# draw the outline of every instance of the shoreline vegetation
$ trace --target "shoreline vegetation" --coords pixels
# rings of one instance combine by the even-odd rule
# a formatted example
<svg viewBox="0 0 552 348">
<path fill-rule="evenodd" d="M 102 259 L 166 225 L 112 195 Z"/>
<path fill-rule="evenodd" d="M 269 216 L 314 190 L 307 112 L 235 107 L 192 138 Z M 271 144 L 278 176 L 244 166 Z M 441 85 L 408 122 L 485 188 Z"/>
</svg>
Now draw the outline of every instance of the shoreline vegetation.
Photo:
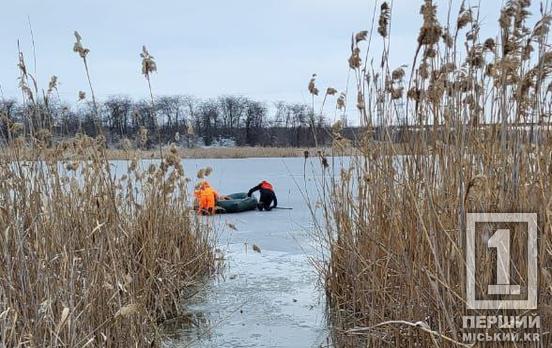
<svg viewBox="0 0 552 348">
<path fill-rule="evenodd" d="M 332 150 L 329 148 L 304 148 L 282 147 L 234 147 L 184 148 L 177 146 L 175 154 L 182 159 L 201 159 L 250 158 L 266 158 L 279 157 L 283 158 L 294 157 L 305 157 L 305 152 L 314 157 L 320 151 L 327 152 Z M 159 149 L 154 149 L 142 150 L 136 149 L 128 150 L 107 148 L 103 150 L 105 156 L 107 160 L 156 159 L 161 159 L 161 154 Z M 42 149 L 38 155 L 31 147 L 25 146 L 17 147 L 13 146 L 3 147 L 4 152 L 0 154 L 0 159 L 5 159 L 7 156 L 7 152 L 18 152 L 20 157 L 27 160 L 34 159 L 48 159 L 54 154 L 59 151 L 56 146 Z M 62 152 L 61 158 L 64 160 L 84 160 L 90 157 L 86 152 L 75 151 L 72 149 L 67 149 Z M 163 146 L 163 153 L 167 153 L 173 146 Z"/>
<path fill-rule="evenodd" d="M 265 158 L 316 157 L 332 156 L 337 157 L 357 156 L 366 153 L 368 145 L 371 153 L 381 156 L 429 155 L 439 148 L 448 151 L 453 151 L 457 145 L 447 140 L 462 128 L 439 125 L 435 126 L 431 125 L 421 126 L 394 126 L 376 128 L 372 127 L 357 128 L 355 134 L 359 137 L 352 140 L 342 137 L 340 128 L 335 126 L 326 130 L 330 137 L 327 145 L 321 145 L 317 147 L 282 146 L 187 146 L 180 141 L 168 142 L 167 146 L 142 148 L 140 139 L 133 142 L 126 138 L 119 146 L 103 145 L 102 154 L 107 160 L 162 159 L 162 154 L 171 151 L 180 159 L 232 159 Z M 82 139 L 95 139 L 85 134 L 76 134 L 74 138 L 64 138 L 56 140 L 18 137 L 9 144 L 0 145 L 0 159 L 7 160 L 13 155 L 22 160 L 47 160 L 53 157 L 66 161 L 91 159 L 90 155 L 74 144 Z M 495 139 L 501 138 L 503 133 L 508 141 L 513 138 L 519 138 L 525 146 L 534 147 L 541 145 L 549 138 L 552 131 L 552 123 L 518 123 L 510 124 L 504 129 L 501 123 L 484 123 L 479 125 L 470 127 L 470 131 L 479 136 Z M 416 146 L 420 141 L 424 142 L 424 147 Z"/>
<path fill-rule="evenodd" d="M 160 347 L 165 339 L 164 324 L 187 316 L 184 305 L 191 293 L 217 270 L 214 230 L 191 209 L 187 189 L 188 181 L 174 146 L 164 152 L 159 163 L 144 167 L 130 149 L 126 152 L 132 160 L 126 172 L 115 180 L 106 150 L 106 141 L 98 122 L 98 111 L 89 73 L 87 55 L 91 50 L 84 47 L 81 36 L 76 32 L 74 50 L 82 61 L 92 96 L 91 118 L 97 137 L 81 136 L 53 145 L 49 139 L 51 133 L 43 121 L 48 119 L 48 99 L 55 87 L 56 79 L 52 79 L 47 93 L 40 93 L 25 63 L 23 52 L 19 52 L 20 86 L 25 100 L 24 117 L 29 121 L 24 127 L 29 137 L 22 137 L 19 126 L 0 112 L 9 146 L 3 147 L 0 159 L 0 288 L 0 347 L 30 346 L 35 347 Z M 155 63 L 144 46 L 141 54 L 144 74 L 149 85 L 150 74 L 155 70 Z M 67 152 L 81 156 L 72 161 L 66 161 Z M 142 132 L 140 141 L 148 142 L 147 132 Z M 44 100 L 44 104 L 38 103 L 41 94 Z"/>
<path fill-rule="evenodd" d="M 169 152 L 158 165 L 151 164 L 143 171 L 139 160 L 133 160 L 127 171 L 117 179 L 112 178 L 110 164 L 101 150 L 104 145 L 98 139 L 82 138 L 74 141 L 76 147 L 89 156 L 90 161 L 72 161 L 61 167 L 59 154 L 50 154 L 50 161 L 24 161 L 11 151 L 0 162 L 0 209 L 0 306 L 3 310 L 0 316 L 0 345 L 8 347 L 23 345 L 48 347 L 59 346 L 77 347 L 92 346 L 126 347 L 131 346 L 160 346 L 164 339 L 163 323 L 186 315 L 182 305 L 189 294 L 216 270 L 213 231 L 199 219 L 190 205 L 186 187 L 188 183 L 181 165 Z M 35 159 L 40 151 L 35 148 Z"/>
<path fill-rule="evenodd" d="M 374 9 L 372 27 L 351 36 L 350 72 L 356 87 L 356 107 L 363 126 L 390 128 L 401 119 L 410 126 L 428 129 L 405 142 L 405 152 L 412 156 L 380 156 L 370 136 L 358 144 L 351 168 L 342 170 L 338 177 L 328 176 L 320 183 L 322 195 L 329 198 L 323 202 L 325 225 L 319 229 L 320 242 L 330 251 L 320 273 L 324 281 L 333 341 L 337 347 L 381 346 L 414 347 L 469 347 L 480 344 L 490 348 L 528 344 L 545 347 L 551 345 L 552 316 L 547 307 L 551 300 L 552 198 L 552 140 L 550 135 L 552 108 L 552 52 L 548 41 L 552 20 L 550 4 L 534 6 L 527 0 L 507 0 L 501 9 L 496 34 L 482 38 L 480 10 L 462 1 L 456 18 L 451 7 L 438 8 L 432 0 L 424 0 L 419 12 L 423 23 L 419 29 L 416 52 L 400 66 L 391 66 L 389 56 L 394 38 L 390 33 L 393 8 L 405 3 L 382 1 Z M 538 215 L 538 280 L 539 310 L 469 311 L 466 304 L 466 215 L 471 212 L 530 212 Z M 463 335 L 473 333 L 520 335 L 518 328 L 489 326 L 480 330 L 461 326 L 464 315 L 525 315 L 540 314 L 541 326 L 528 331 L 541 335 L 539 342 L 477 342 Z M 477 234 L 476 277 L 476 294 L 486 296 L 488 285 L 496 282 L 496 256 L 484 247 L 494 231 L 490 228 Z M 527 231 L 512 227 L 512 253 L 509 257 L 517 272 L 511 281 L 527 289 Z M 321 98 L 314 74 L 308 87 L 315 104 Z M 383 41 L 381 56 L 370 47 L 374 39 Z M 540 125 L 529 132 L 519 124 Z M 385 131 L 383 141 L 394 142 Z M 449 16 L 437 16 L 441 10 Z"/>
</svg>

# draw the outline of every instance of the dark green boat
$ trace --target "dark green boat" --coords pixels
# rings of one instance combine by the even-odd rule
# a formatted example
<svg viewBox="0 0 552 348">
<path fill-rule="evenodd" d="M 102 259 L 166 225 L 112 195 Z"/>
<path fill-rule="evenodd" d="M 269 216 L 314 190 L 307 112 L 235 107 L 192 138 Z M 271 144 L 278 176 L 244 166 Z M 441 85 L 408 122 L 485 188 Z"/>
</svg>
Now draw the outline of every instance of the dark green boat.
<svg viewBox="0 0 552 348">
<path fill-rule="evenodd" d="M 255 197 L 248 197 L 246 192 L 236 193 L 228 195 L 229 200 L 218 200 L 216 204 L 217 208 L 217 213 L 235 213 L 247 211 L 256 209 L 258 201 Z"/>
</svg>

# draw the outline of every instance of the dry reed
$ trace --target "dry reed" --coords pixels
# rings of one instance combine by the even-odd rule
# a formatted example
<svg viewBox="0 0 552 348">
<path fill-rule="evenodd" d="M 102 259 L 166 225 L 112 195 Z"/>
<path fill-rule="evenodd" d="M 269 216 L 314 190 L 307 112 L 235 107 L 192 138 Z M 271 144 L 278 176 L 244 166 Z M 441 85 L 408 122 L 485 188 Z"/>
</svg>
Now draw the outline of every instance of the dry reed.
<svg viewBox="0 0 552 348">
<path fill-rule="evenodd" d="M 234 158 L 259 158 L 282 157 L 304 157 L 304 150 L 314 154 L 319 149 L 311 148 L 275 147 L 245 147 L 222 147 L 200 148 L 177 148 L 177 154 L 180 158 L 193 159 L 197 159 L 206 158 L 211 159 Z M 104 149 L 106 158 L 110 160 L 130 160 L 136 157 L 142 159 L 160 159 L 160 154 L 159 150 L 141 150 L 135 149 L 129 142 L 124 142 L 121 149 Z M 86 160 L 89 158 L 87 153 L 79 153 L 68 148 L 63 154 L 63 160 Z M 29 160 L 34 158 L 35 154 L 31 146 L 20 146 L 19 151 L 21 157 Z M 51 154 L 55 152 L 55 148 L 50 147 L 41 151 L 41 158 L 46 158 Z M 343 150 L 344 154 L 348 154 L 355 149 L 348 147 Z M 381 144 L 383 151 L 390 151 L 388 144 Z M 8 159 L 8 153 L 0 153 L 0 159 Z M 166 155 L 170 146 L 163 149 L 163 154 Z"/>
<path fill-rule="evenodd" d="M 101 157 L 102 144 L 93 138 L 81 137 L 68 144 L 58 145 L 57 153 L 48 155 L 46 160 L 25 161 L 19 160 L 17 148 L 10 150 L 13 160 L 0 162 L 0 222 L 0 244 L 2 249 L 0 263 L 0 345 L 10 346 L 142 346 L 159 345 L 162 339 L 159 326 L 163 321 L 182 314 L 182 302 L 186 292 L 211 271 L 214 263 L 209 230 L 198 222 L 190 208 L 186 193 L 186 180 L 180 163 L 169 164 L 166 159 L 142 172 L 137 161 L 131 162 L 126 173 L 110 181 L 107 168 L 110 164 Z M 67 146 L 91 158 L 90 162 L 70 161 L 64 166 L 60 160 Z"/>
<path fill-rule="evenodd" d="M 78 134 L 74 139 L 53 143 L 48 126 L 48 97 L 56 88 L 58 78 L 53 77 L 43 101 L 38 101 L 36 80 L 28 73 L 22 51 L 19 55 L 20 85 L 28 111 L 29 134 L 24 134 L 19 126 L 9 123 L 8 134 L 11 145 L 4 148 L 0 161 L 0 296 L 0 347 L 85 347 L 89 346 L 126 347 L 161 346 L 164 336 L 161 326 L 164 321 L 184 315 L 183 304 L 191 289 L 213 272 L 215 264 L 211 229 L 198 220 L 187 196 L 187 182 L 176 146 L 172 145 L 167 154 L 144 171 L 130 147 L 124 150 L 130 161 L 126 172 L 115 175 L 105 151 L 106 144 L 100 128 L 96 128 L 97 139 Z M 97 126 L 97 108 L 87 61 L 88 49 L 83 47 L 81 37 L 76 31 L 74 49 L 83 61 L 95 111 L 94 120 Z M 79 92 L 80 100 L 86 97 L 84 92 Z M 148 64 L 151 73 L 151 56 Z"/>
<path fill-rule="evenodd" d="M 548 8 L 541 9 L 540 17 L 533 26 L 529 26 L 528 1 L 509 0 L 502 9 L 497 38 L 480 38 L 477 8 L 462 8 L 454 25 L 438 23 L 436 9 L 431 0 L 425 0 L 421 9 L 422 21 L 410 81 L 405 81 L 405 71 L 389 67 L 391 5 L 383 1 L 378 30 L 385 43 L 379 72 L 361 62 L 362 41 L 354 40 L 349 64 L 357 79 L 359 113 L 365 128 L 365 136 L 351 161 L 352 167 L 323 182 L 326 198 L 324 209 L 327 229 L 324 237 L 331 255 L 322 272 L 337 346 L 347 347 L 367 346 L 442 347 L 462 346 L 462 315 L 514 314 L 506 311 L 476 312 L 467 310 L 465 302 L 465 220 L 467 212 L 533 212 L 539 215 L 539 278 L 540 314 L 542 319 L 540 347 L 550 346 L 552 339 L 547 331 L 552 324 L 549 308 L 552 282 L 551 272 L 552 166 L 552 143 L 550 136 L 552 52 L 548 43 L 548 33 L 551 19 Z M 392 125 L 415 125 L 419 130 L 405 139 L 406 152 L 383 153 L 373 140 L 374 131 L 378 130 L 394 150 Z M 512 255 L 512 261 L 520 271 L 527 267 L 522 234 L 515 234 L 512 243 L 519 252 Z M 494 278 L 492 266 L 481 268 L 480 286 Z M 493 257 L 483 252 L 477 259 L 477 265 L 493 265 Z M 524 277 L 519 277 L 520 285 L 525 286 Z M 365 39 L 367 35 L 363 32 L 356 38 Z M 497 341 L 494 346 L 505 346 Z"/>
</svg>

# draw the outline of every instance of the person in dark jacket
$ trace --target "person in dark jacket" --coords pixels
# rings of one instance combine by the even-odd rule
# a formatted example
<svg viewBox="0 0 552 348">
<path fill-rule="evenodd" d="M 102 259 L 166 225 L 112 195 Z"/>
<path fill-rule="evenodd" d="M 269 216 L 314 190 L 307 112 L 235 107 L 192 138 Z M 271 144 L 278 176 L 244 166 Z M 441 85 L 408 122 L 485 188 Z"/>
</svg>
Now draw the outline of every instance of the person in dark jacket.
<svg viewBox="0 0 552 348">
<path fill-rule="evenodd" d="M 277 207 L 277 198 L 275 194 L 273 186 L 267 181 L 263 180 L 260 184 L 250 189 L 248 193 L 248 197 L 252 196 L 253 192 L 260 191 L 260 198 L 257 207 L 260 211 L 264 210 L 269 211 L 272 209 Z"/>
</svg>

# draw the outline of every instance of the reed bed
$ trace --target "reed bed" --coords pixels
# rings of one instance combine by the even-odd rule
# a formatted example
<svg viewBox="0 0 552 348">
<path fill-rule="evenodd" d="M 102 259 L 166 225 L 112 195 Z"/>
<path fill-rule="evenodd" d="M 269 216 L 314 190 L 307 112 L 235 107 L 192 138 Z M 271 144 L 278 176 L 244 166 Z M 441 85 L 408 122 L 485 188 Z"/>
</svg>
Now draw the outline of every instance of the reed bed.
<svg viewBox="0 0 552 348">
<path fill-rule="evenodd" d="M 500 12 L 499 28 L 495 37 L 481 37 L 478 9 L 462 5 L 457 18 L 441 25 L 437 18 L 437 7 L 429 0 L 425 0 L 420 11 L 423 21 L 417 40 L 418 47 L 410 69 L 389 66 L 392 14 L 391 2 L 383 1 L 375 13 L 373 29 L 353 35 L 349 63 L 357 88 L 357 108 L 365 130 L 364 142 L 358 147 L 350 168 L 324 182 L 326 231 L 323 237 L 329 248 L 329 259 L 322 268 L 334 337 L 337 347 L 370 346 L 430 347 L 467 346 L 470 342 L 462 342 L 462 315 L 520 315 L 528 313 L 505 311 L 475 311 L 466 309 L 465 221 L 467 212 L 529 212 L 538 214 L 539 236 L 539 313 L 542 319 L 541 338 L 534 346 L 548 347 L 552 342 L 548 331 L 552 324 L 550 307 L 552 279 L 551 275 L 552 161 L 552 140 L 550 136 L 552 55 L 548 39 L 551 18 L 547 4 L 533 17 L 529 13 L 530 1 L 506 1 Z M 396 124 L 425 127 L 426 131 L 410 137 L 406 142 L 407 153 L 385 154 L 372 141 L 375 127 L 389 129 Z M 514 233 L 511 259 L 516 268 L 516 278 L 522 287 L 527 284 L 519 273 L 527 267 L 526 234 Z M 495 277 L 493 255 L 478 252 L 478 292 Z M 384 53 L 371 64 L 370 41 L 383 39 Z M 516 346 L 520 343 L 485 342 L 485 346 Z M 319 92 L 312 79 L 309 89 L 313 95 Z M 336 146 L 340 147 L 339 126 L 335 128 Z"/>
<path fill-rule="evenodd" d="M 305 151 L 313 154 L 321 149 L 315 148 L 271 147 L 253 147 L 246 146 L 242 147 L 224 147 L 194 148 L 177 148 L 178 157 L 190 159 L 213 159 L 236 158 L 265 158 L 280 157 L 284 158 L 295 157 L 303 157 Z M 142 159 L 159 159 L 160 155 L 159 150 L 142 150 L 134 148 L 128 149 L 105 149 L 105 157 L 110 160 L 131 160 L 136 157 Z M 86 154 L 80 154 L 76 151 L 68 150 L 63 155 L 65 160 L 87 160 Z M 22 158 L 32 159 L 35 155 L 31 146 L 25 146 L 19 149 Z M 47 157 L 51 153 L 56 152 L 55 147 L 51 147 L 43 151 L 43 155 Z M 171 146 L 164 146 L 163 152 L 169 151 Z M 8 154 L 2 153 L 0 157 L 6 159 Z M 329 148 L 324 150 L 329 151 Z"/>
<path fill-rule="evenodd" d="M 26 106 L 28 120 L 23 133 L 4 115 L 0 115 L 8 127 L 9 146 L 4 147 L 0 162 L 0 296 L 0 347 L 132 347 L 161 346 L 165 337 L 162 327 L 165 321 L 186 317 L 184 303 L 195 287 L 214 271 L 215 263 L 212 229 L 197 219 L 187 195 L 187 180 L 176 145 L 171 146 L 147 167 L 130 147 L 125 151 L 131 159 L 126 172 L 115 174 L 106 151 L 106 143 L 100 127 L 96 128 L 96 138 L 89 137 L 80 132 L 72 139 L 56 143 L 51 138 L 48 109 L 48 99 L 56 88 L 57 78 L 53 77 L 46 92 L 40 94 L 34 77 L 28 72 L 22 51 L 19 55 L 20 86 Z M 83 62 L 92 100 L 95 122 L 98 116 L 87 56 L 90 50 L 83 46 L 82 38 L 76 31 L 74 49 Z M 152 58 L 143 47 L 143 70 L 151 94 L 150 74 L 156 69 Z M 79 98 L 86 98 L 85 92 L 80 91 Z M 148 141 L 145 134 L 138 141 Z"/>
<path fill-rule="evenodd" d="M 186 193 L 186 181 L 181 165 L 170 154 L 161 162 L 142 171 L 137 160 L 131 162 L 126 173 L 118 178 L 108 173 L 109 162 L 105 161 L 100 140 L 79 136 L 71 146 L 91 161 L 58 161 L 65 149 L 61 145 L 45 159 L 32 161 L 19 161 L 17 147 L 10 151 L 12 161 L 0 161 L 0 224 L 2 228 L 0 266 L 0 345 L 10 347 L 23 345 L 39 347 L 54 346 L 82 347 L 87 346 L 158 346 L 163 338 L 158 325 L 183 314 L 182 303 L 187 292 L 212 271 L 214 263 L 210 230 L 198 222 L 190 208 Z"/>
</svg>

